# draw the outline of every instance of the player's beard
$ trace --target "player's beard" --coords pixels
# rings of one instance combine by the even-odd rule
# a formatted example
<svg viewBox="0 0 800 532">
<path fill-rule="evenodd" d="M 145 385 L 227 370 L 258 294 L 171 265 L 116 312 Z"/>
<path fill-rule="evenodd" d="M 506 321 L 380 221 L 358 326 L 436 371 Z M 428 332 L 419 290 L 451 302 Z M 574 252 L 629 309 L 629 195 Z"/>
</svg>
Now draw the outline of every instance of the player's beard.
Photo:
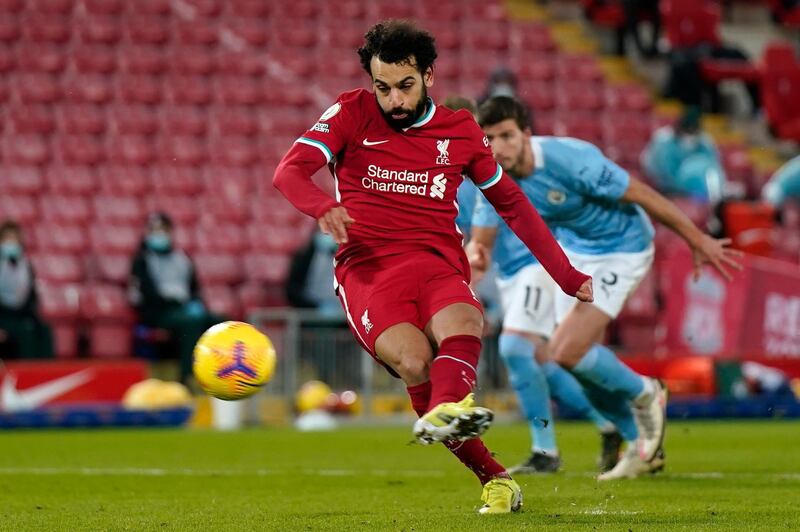
<svg viewBox="0 0 800 532">
<path fill-rule="evenodd" d="M 423 86 L 420 100 L 414 109 L 412 110 L 400 107 L 392 109 L 389 111 L 383 111 L 384 118 L 393 129 L 398 130 L 407 128 L 414 124 L 425 112 L 428 104 L 427 88 Z M 406 113 L 406 118 L 398 119 L 392 117 L 393 114 L 400 114 L 402 113 Z"/>
</svg>

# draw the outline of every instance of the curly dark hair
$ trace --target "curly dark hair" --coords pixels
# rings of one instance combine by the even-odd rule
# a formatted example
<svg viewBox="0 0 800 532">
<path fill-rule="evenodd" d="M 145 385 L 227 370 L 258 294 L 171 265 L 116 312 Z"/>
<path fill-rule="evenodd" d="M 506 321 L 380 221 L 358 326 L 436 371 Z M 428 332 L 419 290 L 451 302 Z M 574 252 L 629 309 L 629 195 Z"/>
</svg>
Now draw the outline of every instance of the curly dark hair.
<svg viewBox="0 0 800 532">
<path fill-rule="evenodd" d="M 365 34 L 365 44 L 357 50 L 362 66 L 367 73 L 371 75 L 370 60 L 375 56 L 385 63 L 403 63 L 414 64 L 420 73 L 424 74 L 427 69 L 432 66 L 437 56 L 435 45 L 435 40 L 428 32 L 417 27 L 410 21 L 393 19 L 380 22 L 371 27 Z"/>
<path fill-rule="evenodd" d="M 515 98 L 508 96 L 494 96 L 485 101 L 479 106 L 477 114 L 478 122 L 481 127 L 491 126 L 512 118 L 523 132 L 527 127 L 533 130 L 533 125 L 530 112 L 522 102 Z"/>
</svg>

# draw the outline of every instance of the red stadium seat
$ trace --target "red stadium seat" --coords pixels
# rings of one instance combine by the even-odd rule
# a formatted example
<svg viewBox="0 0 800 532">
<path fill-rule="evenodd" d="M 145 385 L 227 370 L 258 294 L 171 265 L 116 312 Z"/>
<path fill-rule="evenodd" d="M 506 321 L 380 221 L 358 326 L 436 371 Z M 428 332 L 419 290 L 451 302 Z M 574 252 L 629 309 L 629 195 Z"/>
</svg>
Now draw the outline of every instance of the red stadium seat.
<svg viewBox="0 0 800 532">
<path fill-rule="evenodd" d="M 577 83 L 564 83 L 557 85 L 555 90 L 557 107 L 567 112 L 588 112 L 588 113 L 600 111 L 605 106 L 605 101 L 601 92 L 594 90 L 586 90 L 585 84 Z"/>
<path fill-rule="evenodd" d="M 170 0 L 138 0 L 130 5 L 135 12 L 146 15 L 168 15 L 171 11 L 171 5 Z"/>
<path fill-rule="evenodd" d="M 101 193 L 109 194 L 115 196 L 128 197 L 132 196 L 141 197 L 148 193 L 151 188 L 149 175 L 146 169 L 141 166 L 135 165 L 107 165 L 98 168 L 98 175 L 101 189 Z"/>
<path fill-rule="evenodd" d="M 135 317 L 127 298 L 126 291 L 122 287 L 111 284 L 92 284 L 86 286 L 82 294 L 80 307 L 82 318 L 89 320 L 111 320 L 132 323 Z"/>
<path fill-rule="evenodd" d="M 78 327 L 77 323 L 79 315 L 81 286 L 73 284 L 57 284 L 41 282 L 37 282 L 38 302 L 42 316 L 51 326 L 53 330 L 55 353 L 58 358 L 71 358 L 78 355 Z"/>
<path fill-rule="evenodd" d="M 81 313 L 84 319 L 88 321 L 89 327 L 88 335 L 89 339 L 90 353 L 93 357 L 118 358 L 129 356 L 132 350 L 133 330 L 133 325 L 135 321 L 135 314 L 127 300 L 125 289 L 114 285 L 88 285 L 82 294 L 81 303 Z"/>
<path fill-rule="evenodd" d="M 704 0 L 663 0 L 660 5 L 663 26 L 668 40 L 673 48 L 688 48 L 705 44 L 716 46 L 721 43 L 718 27 L 720 19 L 720 9 L 718 4 Z"/>
<path fill-rule="evenodd" d="M 16 54 L 13 52 L 8 47 L 4 45 L 0 45 L 0 73 L 5 74 L 14 70 L 16 66 Z"/>
<path fill-rule="evenodd" d="M 160 114 L 161 121 L 163 125 L 161 128 L 171 135 L 193 135 L 202 136 L 206 133 L 208 118 L 203 108 L 197 106 L 183 105 L 178 106 L 162 106 Z"/>
<path fill-rule="evenodd" d="M 52 320 L 64 321 L 78 319 L 80 312 L 80 306 L 81 286 L 74 284 L 61 284 L 37 281 L 37 287 L 39 298 L 39 303 L 43 318 L 49 321 Z"/>
<path fill-rule="evenodd" d="M 151 177 L 153 188 L 157 196 L 163 196 L 182 195 L 190 198 L 195 196 L 203 190 L 203 183 L 200 171 L 193 167 L 165 165 L 152 167 L 151 173 Z"/>
<path fill-rule="evenodd" d="M 170 52 L 169 64 L 171 72 L 179 74 L 207 76 L 213 74 L 216 68 L 216 64 L 215 57 L 212 51 L 205 47 L 199 46 L 172 46 Z"/>
<path fill-rule="evenodd" d="M 298 230 L 298 226 L 274 225 L 267 227 L 260 225 L 249 225 L 247 228 L 247 235 L 250 249 L 254 251 L 288 254 L 292 253 L 305 244 L 307 239 L 305 233 L 308 231 Z"/>
<path fill-rule="evenodd" d="M 92 135 L 64 135 L 57 139 L 54 147 L 55 151 L 65 163 L 79 165 L 94 165 L 104 160 L 106 155 L 104 147 L 96 137 Z"/>
<path fill-rule="evenodd" d="M 167 68 L 167 61 L 162 47 L 155 45 L 143 44 L 145 45 L 133 45 L 126 47 L 120 55 L 120 64 L 123 71 L 130 74 L 159 75 L 165 72 Z"/>
<path fill-rule="evenodd" d="M 207 160 L 208 152 L 204 139 L 198 139 L 197 137 L 184 135 L 180 136 L 174 135 L 166 135 L 161 138 L 159 145 L 159 152 L 163 161 L 178 165 L 199 166 Z"/>
<path fill-rule="evenodd" d="M 219 0 L 186 0 L 186 3 L 191 6 L 194 12 L 195 16 L 199 15 L 205 17 L 211 17 L 219 15 L 222 10 L 222 4 L 224 3 Z"/>
<path fill-rule="evenodd" d="M 227 284 L 232 285 L 241 282 L 243 278 L 241 265 L 238 255 L 233 255 L 214 253 L 205 253 L 201 252 L 194 255 L 193 260 L 196 267 L 199 280 L 202 285 L 213 284 Z"/>
<path fill-rule="evenodd" d="M 116 284 L 122 286 L 128 282 L 131 267 L 132 257 L 124 254 L 102 254 L 93 256 L 93 268 L 94 274 L 93 279 L 107 283 Z"/>
<path fill-rule="evenodd" d="M 124 0 L 83 0 L 83 4 L 88 13 L 106 15 L 118 15 L 124 10 Z"/>
<path fill-rule="evenodd" d="M 89 248 L 87 234 L 85 228 L 80 225 L 68 225 L 57 223 L 49 223 L 45 224 L 38 224 L 33 228 L 38 252 L 45 253 L 83 254 Z"/>
<path fill-rule="evenodd" d="M 84 281 L 84 276 L 83 265 L 78 256 L 66 254 L 36 254 L 31 256 L 31 260 L 35 269 L 37 277 L 43 281 L 58 283 L 78 283 Z"/>
<path fill-rule="evenodd" d="M 104 111 L 101 106 L 90 104 L 68 104 L 57 107 L 56 112 L 59 129 L 64 133 L 81 135 L 84 134 L 99 135 L 105 131 L 107 119 Z"/>
<path fill-rule="evenodd" d="M 99 254 L 112 253 L 132 255 L 141 242 L 142 234 L 141 228 L 127 225 L 93 225 L 89 228 L 90 234 L 90 243 L 94 251 Z"/>
<path fill-rule="evenodd" d="M 196 45 L 207 46 L 212 46 L 218 43 L 220 30 L 214 23 L 207 19 L 193 19 L 195 20 L 177 22 L 177 37 L 181 43 L 192 46 Z"/>
<path fill-rule="evenodd" d="M 25 104 L 33 104 L 37 103 L 50 104 L 58 100 L 61 96 L 61 91 L 55 79 L 52 75 L 43 73 L 25 73 L 14 77 L 15 85 L 15 91 L 19 96 L 20 100 Z"/>
<path fill-rule="evenodd" d="M 197 221 L 199 216 L 199 211 L 196 198 L 185 195 L 165 196 L 160 194 L 149 197 L 146 204 L 149 212 L 161 211 L 167 213 L 178 226 L 191 225 Z"/>
<path fill-rule="evenodd" d="M 162 98 L 161 87 L 160 81 L 156 77 L 144 75 L 117 76 L 117 92 L 121 101 L 128 103 L 136 103 L 152 105 L 160 102 Z"/>
<path fill-rule="evenodd" d="M 248 77 L 238 76 L 220 76 L 215 79 L 215 91 L 220 102 L 230 105 L 255 105 L 261 101 L 261 90 L 259 84 Z"/>
<path fill-rule="evenodd" d="M 0 17 L 0 42 L 4 42 L 11 43 L 17 41 L 21 35 L 21 26 L 18 18 L 12 15 L 1 14 Z"/>
<path fill-rule="evenodd" d="M 75 4 L 74 0 L 33 0 L 32 10 L 37 12 L 51 14 L 66 15 L 71 13 Z"/>
<path fill-rule="evenodd" d="M 0 189 L 5 194 L 24 194 L 35 195 L 41 192 L 44 188 L 44 180 L 40 168 L 36 166 L 16 166 L 2 165 L 0 168 Z"/>
<path fill-rule="evenodd" d="M 110 45 L 118 42 L 122 36 L 122 30 L 117 18 L 110 16 L 94 15 L 86 18 L 81 21 L 81 38 L 83 42 L 97 44 L 106 44 Z"/>
<path fill-rule="evenodd" d="M 509 40 L 509 48 L 514 51 L 529 54 L 533 52 L 537 55 L 543 53 L 554 53 L 556 50 L 556 44 L 547 25 L 531 23 L 513 23 L 510 25 Z"/>
<path fill-rule="evenodd" d="M 152 107 L 144 104 L 133 104 L 131 105 L 117 105 L 110 107 L 110 120 L 116 127 L 117 132 L 124 135 L 130 134 L 141 135 L 152 135 L 158 131 L 158 122 L 156 113 Z"/>
<path fill-rule="evenodd" d="M 135 16 L 125 18 L 125 32 L 130 42 L 136 44 L 140 44 L 163 45 L 169 38 L 170 33 L 166 20 L 161 17 L 155 16 Z"/>
<path fill-rule="evenodd" d="M 154 160 L 156 154 L 154 145 L 150 138 L 142 135 L 121 135 L 110 139 L 109 152 L 109 157 L 111 161 L 123 164 L 141 165 L 148 164 Z"/>
<path fill-rule="evenodd" d="M 557 74 L 560 79 L 564 81 L 577 82 L 589 82 L 598 83 L 602 82 L 604 76 L 598 60 L 596 56 L 589 54 L 562 54 L 557 64 Z"/>
<path fill-rule="evenodd" d="M 34 42 L 49 42 L 63 44 L 70 40 L 71 35 L 70 26 L 65 18 L 59 16 L 35 14 L 22 17 L 22 26 L 29 39 Z"/>
<path fill-rule="evenodd" d="M 24 6 L 24 0 L 2 0 L 0 3 L 0 12 L 5 13 L 14 13 L 18 12 L 22 10 Z"/>
<path fill-rule="evenodd" d="M 285 283 L 288 273 L 290 261 L 290 257 L 286 254 L 272 253 L 250 253 L 244 256 L 244 268 L 247 280 L 275 284 L 280 283 Z"/>
<path fill-rule="evenodd" d="M 211 88 L 208 83 L 207 78 L 200 76 L 178 75 L 174 75 L 166 78 L 167 82 L 167 88 L 169 95 L 169 99 L 172 103 L 181 105 L 185 104 L 194 105 L 207 105 L 212 102 L 213 97 Z"/>
<path fill-rule="evenodd" d="M 91 211 L 88 200 L 84 197 L 76 196 L 60 196 L 45 196 L 40 199 L 40 205 L 41 215 L 44 220 L 55 223 L 76 224 L 87 224 L 91 217 Z"/>
<path fill-rule="evenodd" d="M 80 45 L 75 47 L 70 55 L 70 62 L 75 65 L 76 70 L 81 73 L 90 74 L 109 74 L 117 68 L 117 59 L 111 46 L 99 45 Z"/>
<path fill-rule="evenodd" d="M 231 0 L 230 4 L 232 12 L 237 15 L 249 18 L 251 17 L 264 18 L 264 19 L 272 12 L 273 8 L 272 4 L 269 2 L 264 2 L 261 0 Z"/>
<path fill-rule="evenodd" d="M 98 221 L 106 223 L 134 224 L 139 224 L 143 222 L 145 217 L 145 211 L 139 199 L 134 197 L 124 197 L 113 195 L 96 195 L 92 199 L 95 217 Z"/>
<path fill-rule="evenodd" d="M 609 110 L 622 111 L 635 111 L 645 113 L 650 111 L 653 104 L 653 100 L 649 91 L 643 85 L 631 83 L 624 85 L 611 85 L 606 88 L 605 93 L 606 106 Z"/>
<path fill-rule="evenodd" d="M 48 186 L 49 190 L 57 196 L 68 195 L 88 195 L 96 191 L 97 185 L 97 180 L 93 168 L 88 166 L 74 165 L 63 166 L 61 165 L 54 165 L 45 169 L 44 176 Z"/>
<path fill-rule="evenodd" d="M 19 135 L 7 136 L 2 139 L 2 150 L 5 155 L 5 160 L 14 164 L 27 165 L 38 165 L 43 164 L 49 160 L 50 156 L 50 151 L 46 139 L 39 135 L 29 135 Z"/>
<path fill-rule="evenodd" d="M 195 232 L 196 249 L 201 252 L 212 253 L 221 253 L 238 255 L 242 253 L 246 248 L 244 229 L 239 225 L 227 223 L 217 223 L 198 226 Z"/>
<path fill-rule="evenodd" d="M 173 234 L 175 245 L 184 251 L 189 254 L 193 254 L 196 248 L 194 228 L 190 224 L 185 225 L 176 225 L 173 229 Z M 173 222 L 180 223 L 176 217 L 172 216 Z"/>
<path fill-rule="evenodd" d="M 218 135 L 224 137 L 229 135 L 238 136 L 251 136 L 257 133 L 259 129 L 259 123 L 252 110 L 246 107 L 230 106 L 214 106 L 209 111 L 209 115 L 212 131 Z"/>
<path fill-rule="evenodd" d="M 202 288 L 203 299 L 211 312 L 224 316 L 230 319 L 244 319 L 242 309 L 235 291 L 230 287 L 226 285 L 213 285 Z"/>
<path fill-rule="evenodd" d="M 264 283 L 258 282 L 246 282 L 237 287 L 237 294 L 246 320 L 247 315 L 254 310 L 267 307 L 273 302 L 274 298 L 271 298 L 271 290 Z"/>
<path fill-rule="evenodd" d="M 252 50 L 238 51 L 234 51 L 222 49 L 217 52 L 216 61 L 219 73 L 226 75 L 259 77 L 266 75 L 268 68 L 263 59 L 256 53 Z"/>
<path fill-rule="evenodd" d="M 61 46 L 50 44 L 30 44 L 17 48 L 16 59 L 17 68 L 22 71 L 41 72 L 52 74 L 57 74 L 63 71 L 66 65 L 66 58 Z"/>
<path fill-rule="evenodd" d="M 245 167 L 255 164 L 259 158 L 259 151 L 257 146 L 249 137 L 228 135 L 217 139 L 212 139 L 209 144 L 211 160 L 217 164 L 233 166 L 240 166 Z"/>
<path fill-rule="evenodd" d="M 557 63 L 556 58 L 546 55 L 536 55 L 517 62 L 513 65 L 514 72 L 520 80 L 552 81 L 556 77 Z"/>
<path fill-rule="evenodd" d="M 75 102 L 98 104 L 104 104 L 110 101 L 113 96 L 113 92 L 111 84 L 111 78 L 101 75 L 84 74 L 67 77 L 63 82 L 65 86 L 64 95 L 68 100 Z"/>
<path fill-rule="evenodd" d="M 55 124 L 52 109 L 48 106 L 35 104 L 26 106 L 12 107 L 10 111 L 11 119 L 15 132 L 19 134 L 47 134 L 53 131 Z"/>
</svg>

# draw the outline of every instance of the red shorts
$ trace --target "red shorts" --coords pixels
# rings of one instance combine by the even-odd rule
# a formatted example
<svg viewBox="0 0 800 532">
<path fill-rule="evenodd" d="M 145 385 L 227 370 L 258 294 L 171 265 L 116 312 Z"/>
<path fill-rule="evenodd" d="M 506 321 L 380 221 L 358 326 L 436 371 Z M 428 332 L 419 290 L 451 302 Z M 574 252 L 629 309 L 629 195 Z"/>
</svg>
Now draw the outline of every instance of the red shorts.
<svg viewBox="0 0 800 532">
<path fill-rule="evenodd" d="M 351 331 L 362 346 L 375 358 L 375 340 L 386 329 L 399 323 L 408 322 L 423 330 L 435 313 L 451 304 L 466 303 L 474 306 L 482 312 L 482 306 L 470 288 L 462 272 L 452 265 L 443 257 L 431 252 L 417 251 L 403 254 L 377 258 L 353 265 L 337 266 L 335 273 L 338 285 L 338 295 L 346 313 Z"/>
</svg>

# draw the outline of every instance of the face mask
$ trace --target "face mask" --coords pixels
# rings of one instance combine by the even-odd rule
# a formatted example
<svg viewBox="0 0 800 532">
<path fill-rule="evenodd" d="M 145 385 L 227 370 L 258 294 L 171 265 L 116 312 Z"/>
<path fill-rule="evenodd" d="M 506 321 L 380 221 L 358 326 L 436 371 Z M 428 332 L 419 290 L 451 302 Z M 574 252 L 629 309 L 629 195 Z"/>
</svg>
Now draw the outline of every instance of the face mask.
<svg viewBox="0 0 800 532">
<path fill-rule="evenodd" d="M 0 244 L 0 253 L 4 258 L 11 259 L 16 259 L 20 257 L 22 250 L 20 244 L 15 242 L 7 242 Z"/>
<path fill-rule="evenodd" d="M 490 90 L 490 96 L 507 96 L 512 97 L 516 94 L 513 86 L 507 83 L 498 83 L 493 86 Z"/>
<path fill-rule="evenodd" d="M 146 239 L 146 243 L 148 247 L 152 250 L 156 252 L 163 252 L 168 251 L 171 247 L 171 239 L 168 235 L 161 233 L 154 233 L 148 235 Z"/>
</svg>

